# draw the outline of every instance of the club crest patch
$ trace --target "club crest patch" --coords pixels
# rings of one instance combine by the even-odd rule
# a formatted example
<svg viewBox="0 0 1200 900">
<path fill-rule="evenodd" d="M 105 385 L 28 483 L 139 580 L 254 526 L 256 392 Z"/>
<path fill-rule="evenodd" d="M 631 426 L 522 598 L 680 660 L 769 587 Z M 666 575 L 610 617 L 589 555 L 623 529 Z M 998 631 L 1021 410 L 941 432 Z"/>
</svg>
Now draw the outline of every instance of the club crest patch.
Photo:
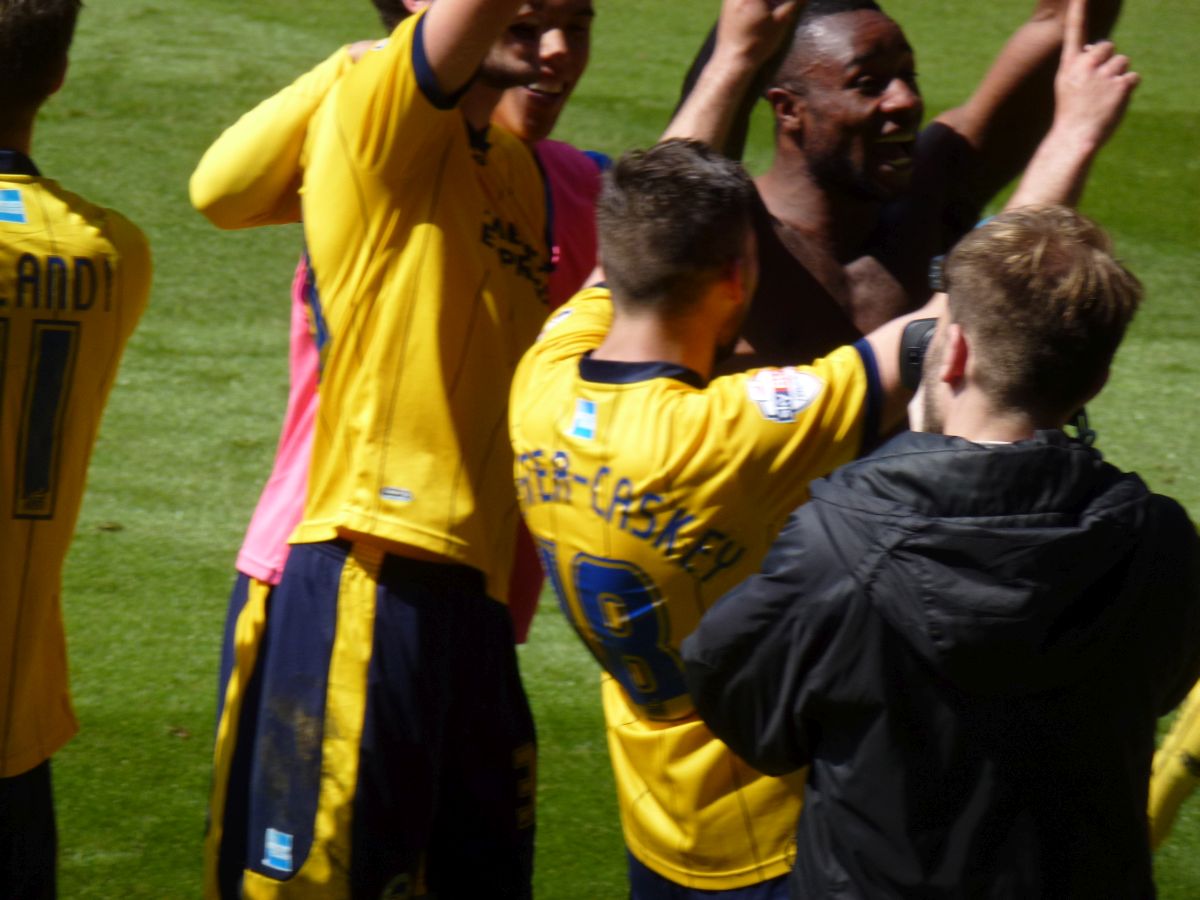
<svg viewBox="0 0 1200 900">
<path fill-rule="evenodd" d="M 27 217 L 20 189 L 6 189 L 0 191 L 0 222 L 20 224 L 27 224 Z"/>
<path fill-rule="evenodd" d="M 589 440 L 594 439 L 596 430 L 596 405 L 594 401 L 577 398 L 575 414 L 571 431 L 572 436 Z"/>
<path fill-rule="evenodd" d="M 765 369 L 752 376 L 746 384 L 750 400 L 756 404 L 765 419 L 782 423 L 794 422 L 800 413 L 814 402 L 824 388 L 824 382 L 815 375 L 790 368 Z"/>
</svg>

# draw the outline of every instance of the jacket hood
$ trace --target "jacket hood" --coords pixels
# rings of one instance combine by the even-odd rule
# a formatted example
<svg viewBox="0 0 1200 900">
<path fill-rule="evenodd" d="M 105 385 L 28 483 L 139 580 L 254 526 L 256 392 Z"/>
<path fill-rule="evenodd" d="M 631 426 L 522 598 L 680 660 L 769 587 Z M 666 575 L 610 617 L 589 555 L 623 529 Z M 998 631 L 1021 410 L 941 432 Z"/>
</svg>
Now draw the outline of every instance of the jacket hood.
<svg viewBox="0 0 1200 900">
<path fill-rule="evenodd" d="M 1140 596 L 1124 586 L 1141 546 L 1139 535 L 1152 496 L 1138 477 L 1104 463 L 1099 453 L 1054 430 L 1014 444 L 982 445 L 940 435 L 904 433 L 868 457 L 813 485 L 813 498 L 827 535 L 853 564 L 854 579 L 871 604 L 916 651 L 953 683 L 976 692 L 1009 694 L 1045 690 L 1077 680 L 1082 667 L 1094 666 L 1115 648 Z"/>
</svg>

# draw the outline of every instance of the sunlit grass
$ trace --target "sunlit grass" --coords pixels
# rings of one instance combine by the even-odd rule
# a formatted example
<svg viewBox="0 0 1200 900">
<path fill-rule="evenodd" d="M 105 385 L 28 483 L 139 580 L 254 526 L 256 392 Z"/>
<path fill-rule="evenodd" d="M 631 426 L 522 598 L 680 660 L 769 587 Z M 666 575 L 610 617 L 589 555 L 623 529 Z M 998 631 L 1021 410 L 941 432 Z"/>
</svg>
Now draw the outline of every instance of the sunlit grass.
<svg viewBox="0 0 1200 900">
<path fill-rule="evenodd" d="M 378 33 L 370 4 L 285 0 L 94 0 L 83 13 L 67 88 L 48 107 L 34 145 L 43 171 L 96 201 L 121 208 L 149 232 L 157 266 L 152 306 L 129 348 L 105 422 L 64 586 L 75 695 L 83 731 L 55 760 L 55 779 L 61 834 L 61 895 L 66 898 L 197 897 L 218 646 L 237 545 L 270 463 L 286 393 L 288 285 L 300 237 L 297 227 L 224 234 L 212 228 L 186 204 L 186 178 L 208 143 L 244 110 L 326 56 L 337 44 Z M 1108 456 L 1200 512 L 1200 476 L 1195 465 L 1200 271 L 1200 137 L 1194 99 L 1200 64 L 1186 37 L 1200 32 L 1191 0 L 1127 4 L 1123 45 L 1146 77 L 1127 124 L 1098 166 L 1083 207 L 1112 229 L 1119 248 L 1150 287 L 1150 298 L 1092 415 Z M 520 659 L 540 729 L 538 897 L 615 899 L 624 896 L 624 858 L 600 716 L 596 665 L 547 602 Z M 556 136 L 611 153 L 654 142 L 676 100 L 681 73 L 716 11 L 716 0 L 599 0 L 593 63 Z M 931 111 L 959 103 L 1030 3 L 896 0 L 888 6 L 910 31 Z M 1161 895 L 1169 900 L 1200 897 L 1200 806 L 1191 804 L 1159 861 Z M 761 126 L 748 156 L 753 168 L 766 164 L 769 129 Z"/>
</svg>

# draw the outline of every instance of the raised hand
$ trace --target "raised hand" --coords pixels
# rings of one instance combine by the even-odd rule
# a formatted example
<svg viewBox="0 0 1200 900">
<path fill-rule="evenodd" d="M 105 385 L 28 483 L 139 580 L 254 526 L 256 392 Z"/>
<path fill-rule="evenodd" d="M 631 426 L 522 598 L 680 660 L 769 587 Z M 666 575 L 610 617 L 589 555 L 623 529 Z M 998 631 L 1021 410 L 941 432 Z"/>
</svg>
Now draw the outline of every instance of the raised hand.
<svg viewBox="0 0 1200 900">
<path fill-rule="evenodd" d="M 802 0 L 724 0 L 718 24 L 716 54 L 722 55 L 727 53 L 758 66 L 770 59 L 786 37 L 790 36 L 795 17 L 804 4 Z"/>
<path fill-rule="evenodd" d="M 1091 163 L 1098 151 L 1114 132 L 1140 79 L 1137 73 L 1129 71 L 1129 58 L 1118 54 L 1110 40 L 1086 44 L 1086 0 L 1071 0 L 1067 12 L 1060 64 L 1055 81 L 1056 108 L 1051 128 L 1033 156 L 1017 189 L 1007 204 L 1007 209 L 1037 203 L 1076 205 L 1081 195 Z"/>
<path fill-rule="evenodd" d="M 713 54 L 706 62 L 690 94 L 677 111 L 661 138 L 688 138 L 701 141 L 719 149 L 724 149 L 732 127 L 759 71 L 790 36 L 795 17 L 803 5 L 803 0 L 724 0 L 717 27 L 717 37 Z"/>
<path fill-rule="evenodd" d="M 1067 10 L 1062 53 L 1055 83 L 1056 112 L 1052 129 L 1061 136 L 1090 143 L 1096 150 L 1103 145 L 1116 129 L 1127 107 L 1131 94 L 1140 81 L 1138 73 L 1129 70 L 1129 57 L 1117 53 L 1114 43 L 1107 40 L 1086 44 L 1086 0 L 1071 0 Z"/>
</svg>

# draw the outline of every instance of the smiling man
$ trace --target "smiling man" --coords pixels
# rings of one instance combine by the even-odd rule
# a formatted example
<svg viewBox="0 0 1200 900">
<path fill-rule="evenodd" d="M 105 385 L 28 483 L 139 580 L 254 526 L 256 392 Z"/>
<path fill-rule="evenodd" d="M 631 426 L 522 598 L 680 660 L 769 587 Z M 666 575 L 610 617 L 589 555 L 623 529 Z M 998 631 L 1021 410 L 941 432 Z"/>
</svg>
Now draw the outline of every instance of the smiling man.
<svg viewBox="0 0 1200 900">
<path fill-rule="evenodd" d="M 504 89 L 544 78 L 539 59 L 543 4 L 496 0 L 440 0 L 364 53 L 304 116 L 302 210 L 311 265 L 314 329 L 324 342 L 306 502 L 279 584 L 271 595 L 254 679 L 261 679 L 258 717 L 238 724 L 252 733 L 247 798 L 237 817 L 245 836 L 245 869 L 221 895 L 268 897 L 488 896 L 525 898 L 531 891 L 534 744 L 532 721 L 518 675 L 505 600 L 516 514 L 501 435 L 508 377 L 544 315 L 549 261 L 545 191 L 537 164 L 521 141 L 488 123 Z M 284 184 L 294 211 L 294 173 L 285 173 Z"/>
<path fill-rule="evenodd" d="M 303 514 L 319 376 L 320 280 L 305 253 L 294 282 L 291 339 L 291 391 L 273 471 L 261 495 L 237 561 L 238 574 L 227 617 L 218 700 L 218 722 L 205 858 L 206 896 L 237 896 L 247 856 L 247 807 L 255 761 L 261 674 L 272 666 L 277 653 L 265 642 L 268 615 L 288 615 L 272 597 L 290 550 L 287 541 Z M 596 255 L 594 207 L 603 161 L 561 142 L 545 139 L 587 65 L 593 8 L 590 0 L 547 0 L 536 9 L 539 32 L 536 79 L 528 90 L 519 85 L 509 87 L 491 118 L 532 147 L 544 172 L 553 207 L 554 269 L 547 278 L 551 306 L 565 301 L 594 268 Z M 215 224 L 228 229 L 294 221 L 300 218 L 298 188 L 306 166 L 312 119 L 343 76 L 379 42 L 366 41 L 339 49 L 329 59 L 240 118 L 208 150 L 190 181 L 191 201 Z M 518 640 L 524 640 L 539 593 L 542 572 L 527 537 L 528 554 L 516 554 L 508 604 Z M 419 0 L 372 0 L 389 32 L 402 20 L 430 5 Z M 533 20 L 518 21 L 518 32 Z"/>
<path fill-rule="evenodd" d="M 986 203 L 1025 166 L 1051 122 L 1054 69 L 1061 47 L 1067 0 L 1039 0 L 1029 19 L 1013 34 L 972 95 L 922 128 L 923 102 L 918 86 L 915 54 L 900 26 L 872 0 L 810 0 L 800 14 L 792 40 L 773 75 L 759 77 L 776 121 L 773 164 L 756 182 L 763 203 L 757 221 L 762 279 L 744 328 L 739 354 L 766 365 L 818 356 L 923 303 L 932 294 L 930 264 L 976 223 Z M 1119 12 L 1120 0 L 1088 0 L 1091 38 L 1107 33 Z M 689 77 L 689 91 L 704 73 L 704 53 Z M 729 133 L 745 136 L 745 121 L 734 121 Z M 736 156 L 740 137 L 721 144 Z M 728 362 L 726 370 L 747 366 L 743 359 Z"/>
<path fill-rule="evenodd" d="M 539 77 L 535 82 L 510 88 L 501 99 L 493 115 L 493 120 L 530 143 L 542 140 L 549 136 L 567 100 L 583 75 L 589 59 L 591 26 L 595 14 L 591 0 L 546 0 L 541 10 L 542 32 L 539 59 Z"/>
</svg>

